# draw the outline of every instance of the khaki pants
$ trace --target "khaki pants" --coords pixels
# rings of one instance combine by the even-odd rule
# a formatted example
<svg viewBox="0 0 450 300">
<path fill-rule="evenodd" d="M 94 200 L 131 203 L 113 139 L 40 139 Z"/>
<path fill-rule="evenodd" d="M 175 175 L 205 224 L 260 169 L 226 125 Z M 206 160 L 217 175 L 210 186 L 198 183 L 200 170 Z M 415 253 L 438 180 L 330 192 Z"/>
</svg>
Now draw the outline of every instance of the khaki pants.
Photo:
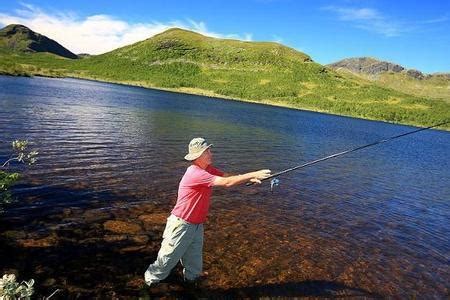
<svg viewBox="0 0 450 300">
<path fill-rule="evenodd" d="M 171 215 L 167 220 L 166 226 L 163 235 L 163 240 L 156 261 L 150 265 L 144 275 L 145 280 L 148 285 L 158 282 L 166 278 L 180 260 L 183 267 L 183 272 L 185 280 L 194 280 L 201 275 L 202 271 L 203 224 L 191 224 L 178 217 Z"/>
</svg>

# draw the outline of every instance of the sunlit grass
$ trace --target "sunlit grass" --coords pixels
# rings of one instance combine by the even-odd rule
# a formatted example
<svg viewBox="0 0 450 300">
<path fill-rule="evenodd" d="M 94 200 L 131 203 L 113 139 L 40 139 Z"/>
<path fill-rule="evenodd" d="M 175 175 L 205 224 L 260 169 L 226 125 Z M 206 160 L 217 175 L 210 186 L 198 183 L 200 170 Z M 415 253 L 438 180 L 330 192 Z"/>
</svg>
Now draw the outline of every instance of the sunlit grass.
<svg viewBox="0 0 450 300">
<path fill-rule="evenodd" d="M 0 73 L 17 75 L 69 76 L 157 88 L 210 96 L 229 98 L 337 114 L 407 124 L 426 126 L 441 122 L 450 118 L 450 102 L 437 99 L 431 100 L 378 85 L 357 76 L 338 73 L 313 62 L 307 55 L 275 43 L 256 43 L 228 40 L 219 40 L 180 30 L 172 30 L 147 40 L 101 55 L 75 60 L 65 59 L 49 54 L 16 54 L 0 53 Z"/>
</svg>

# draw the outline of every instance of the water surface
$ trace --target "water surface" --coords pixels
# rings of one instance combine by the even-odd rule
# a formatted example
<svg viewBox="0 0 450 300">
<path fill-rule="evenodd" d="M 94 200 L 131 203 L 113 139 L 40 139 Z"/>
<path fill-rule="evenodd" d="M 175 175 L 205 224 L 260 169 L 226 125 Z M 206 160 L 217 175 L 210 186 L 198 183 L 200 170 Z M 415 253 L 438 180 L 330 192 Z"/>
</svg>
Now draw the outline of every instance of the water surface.
<svg viewBox="0 0 450 300">
<path fill-rule="evenodd" d="M 72 243 L 89 238 L 104 239 L 111 231 L 105 223 L 109 220 L 121 220 L 141 226 L 143 232 L 135 233 L 134 240 L 120 240 L 127 245 L 136 242 L 136 236 L 151 235 L 151 239 L 138 243 L 140 248 L 126 252 L 133 263 L 126 271 L 120 270 L 120 281 L 137 279 L 156 254 L 165 218 L 150 226 L 143 216 L 168 214 L 176 198 L 177 185 L 188 164 L 182 160 L 190 139 L 197 136 L 207 137 L 214 145 L 215 165 L 227 172 L 240 173 L 268 167 L 274 172 L 315 159 L 416 129 L 412 127 L 239 102 L 74 79 L 20 78 L 0 77 L 0 159 L 9 156 L 9 145 L 2 142 L 27 138 L 39 152 L 39 161 L 34 167 L 24 169 L 23 181 L 12 190 L 20 200 L 3 215 L 4 229 L 15 232 L 24 226 L 26 233 L 23 240 L 54 237 L 58 242 L 21 251 L 11 260 L 1 259 L 0 269 L 13 269 L 46 279 L 50 273 L 58 285 L 71 291 L 67 286 L 93 290 L 101 285 L 103 290 L 113 290 L 102 277 L 85 275 L 85 281 L 78 282 L 67 274 L 64 282 L 55 268 L 64 262 L 64 255 L 59 238 Z M 289 296 L 298 295 L 422 296 L 437 298 L 448 296 L 450 277 L 450 242 L 448 235 L 450 220 L 450 133 L 441 131 L 429 130 L 324 162 L 280 177 L 281 185 L 271 194 L 267 183 L 257 187 L 236 187 L 226 190 L 216 188 L 206 232 L 205 269 L 208 273 L 209 294 Z M 51 269 L 43 272 L 35 251 L 50 251 L 56 264 L 46 260 Z M 101 260 L 103 268 L 119 268 L 112 253 Z M 133 295 L 133 284 L 121 288 L 124 295 Z M 26 267 L 10 262 L 20 259 L 33 267 Z M 87 264 L 76 254 L 71 263 Z M 86 218 L 86 212 L 93 212 L 94 217 Z"/>
</svg>

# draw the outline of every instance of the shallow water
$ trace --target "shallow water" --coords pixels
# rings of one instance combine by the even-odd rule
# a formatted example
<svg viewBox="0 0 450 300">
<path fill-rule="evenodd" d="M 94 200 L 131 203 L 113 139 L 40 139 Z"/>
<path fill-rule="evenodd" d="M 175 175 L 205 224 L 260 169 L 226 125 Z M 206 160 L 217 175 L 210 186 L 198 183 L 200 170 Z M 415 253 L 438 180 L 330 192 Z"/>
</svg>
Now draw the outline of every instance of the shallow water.
<svg viewBox="0 0 450 300">
<path fill-rule="evenodd" d="M 25 277 L 34 277 L 65 290 L 70 295 L 98 292 L 129 296 L 143 294 L 140 284 L 142 270 L 155 258 L 165 218 L 176 199 L 177 184 L 188 165 L 182 160 L 191 137 L 205 136 L 214 146 L 215 165 L 225 171 L 239 173 L 267 167 L 275 172 L 305 162 L 412 130 L 411 127 L 231 101 L 73 79 L 17 78 L 0 76 L 0 140 L 27 139 L 40 151 L 38 164 L 24 170 L 23 181 L 13 189 L 20 201 L 2 216 L 3 237 L 9 246 L 2 250 L 0 270 L 15 270 Z M 205 295 L 314 296 L 423 296 L 442 299 L 449 294 L 450 270 L 450 241 L 448 234 L 450 219 L 450 133 L 441 131 L 429 130 L 321 163 L 280 177 L 281 183 L 271 194 L 267 183 L 257 187 L 235 187 L 227 190 L 215 189 L 210 217 L 206 227 L 205 269 L 208 273 Z M 97 271 L 89 269 L 97 260 L 85 257 L 85 251 L 95 254 L 101 264 Z M 10 146 L 3 142 L 0 146 L 0 162 L 7 157 Z M 177 295 L 183 290 L 169 288 L 164 295 Z M 121 221 L 120 226 L 110 227 L 108 221 Z M 114 260 L 116 252 L 125 260 L 119 263 Z M 119 273 L 110 279 L 108 272 Z M 84 279 L 75 279 L 81 272 Z M 72 266 L 73 272 L 63 271 Z"/>
</svg>

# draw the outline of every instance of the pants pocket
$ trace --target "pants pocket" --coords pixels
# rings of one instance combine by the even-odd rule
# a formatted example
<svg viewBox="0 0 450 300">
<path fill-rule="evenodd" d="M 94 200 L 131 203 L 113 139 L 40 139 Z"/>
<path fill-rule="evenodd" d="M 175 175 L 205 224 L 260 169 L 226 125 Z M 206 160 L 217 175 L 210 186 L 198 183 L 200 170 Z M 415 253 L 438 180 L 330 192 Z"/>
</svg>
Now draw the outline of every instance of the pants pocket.
<svg viewBox="0 0 450 300">
<path fill-rule="evenodd" d="M 179 218 L 169 217 L 163 234 L 163 238 L 165 242 L 167 242 L 172 245 L 174 244 L 177 234 L 176 232 L 185 224 L 185 222 Z"/>
</svg>

